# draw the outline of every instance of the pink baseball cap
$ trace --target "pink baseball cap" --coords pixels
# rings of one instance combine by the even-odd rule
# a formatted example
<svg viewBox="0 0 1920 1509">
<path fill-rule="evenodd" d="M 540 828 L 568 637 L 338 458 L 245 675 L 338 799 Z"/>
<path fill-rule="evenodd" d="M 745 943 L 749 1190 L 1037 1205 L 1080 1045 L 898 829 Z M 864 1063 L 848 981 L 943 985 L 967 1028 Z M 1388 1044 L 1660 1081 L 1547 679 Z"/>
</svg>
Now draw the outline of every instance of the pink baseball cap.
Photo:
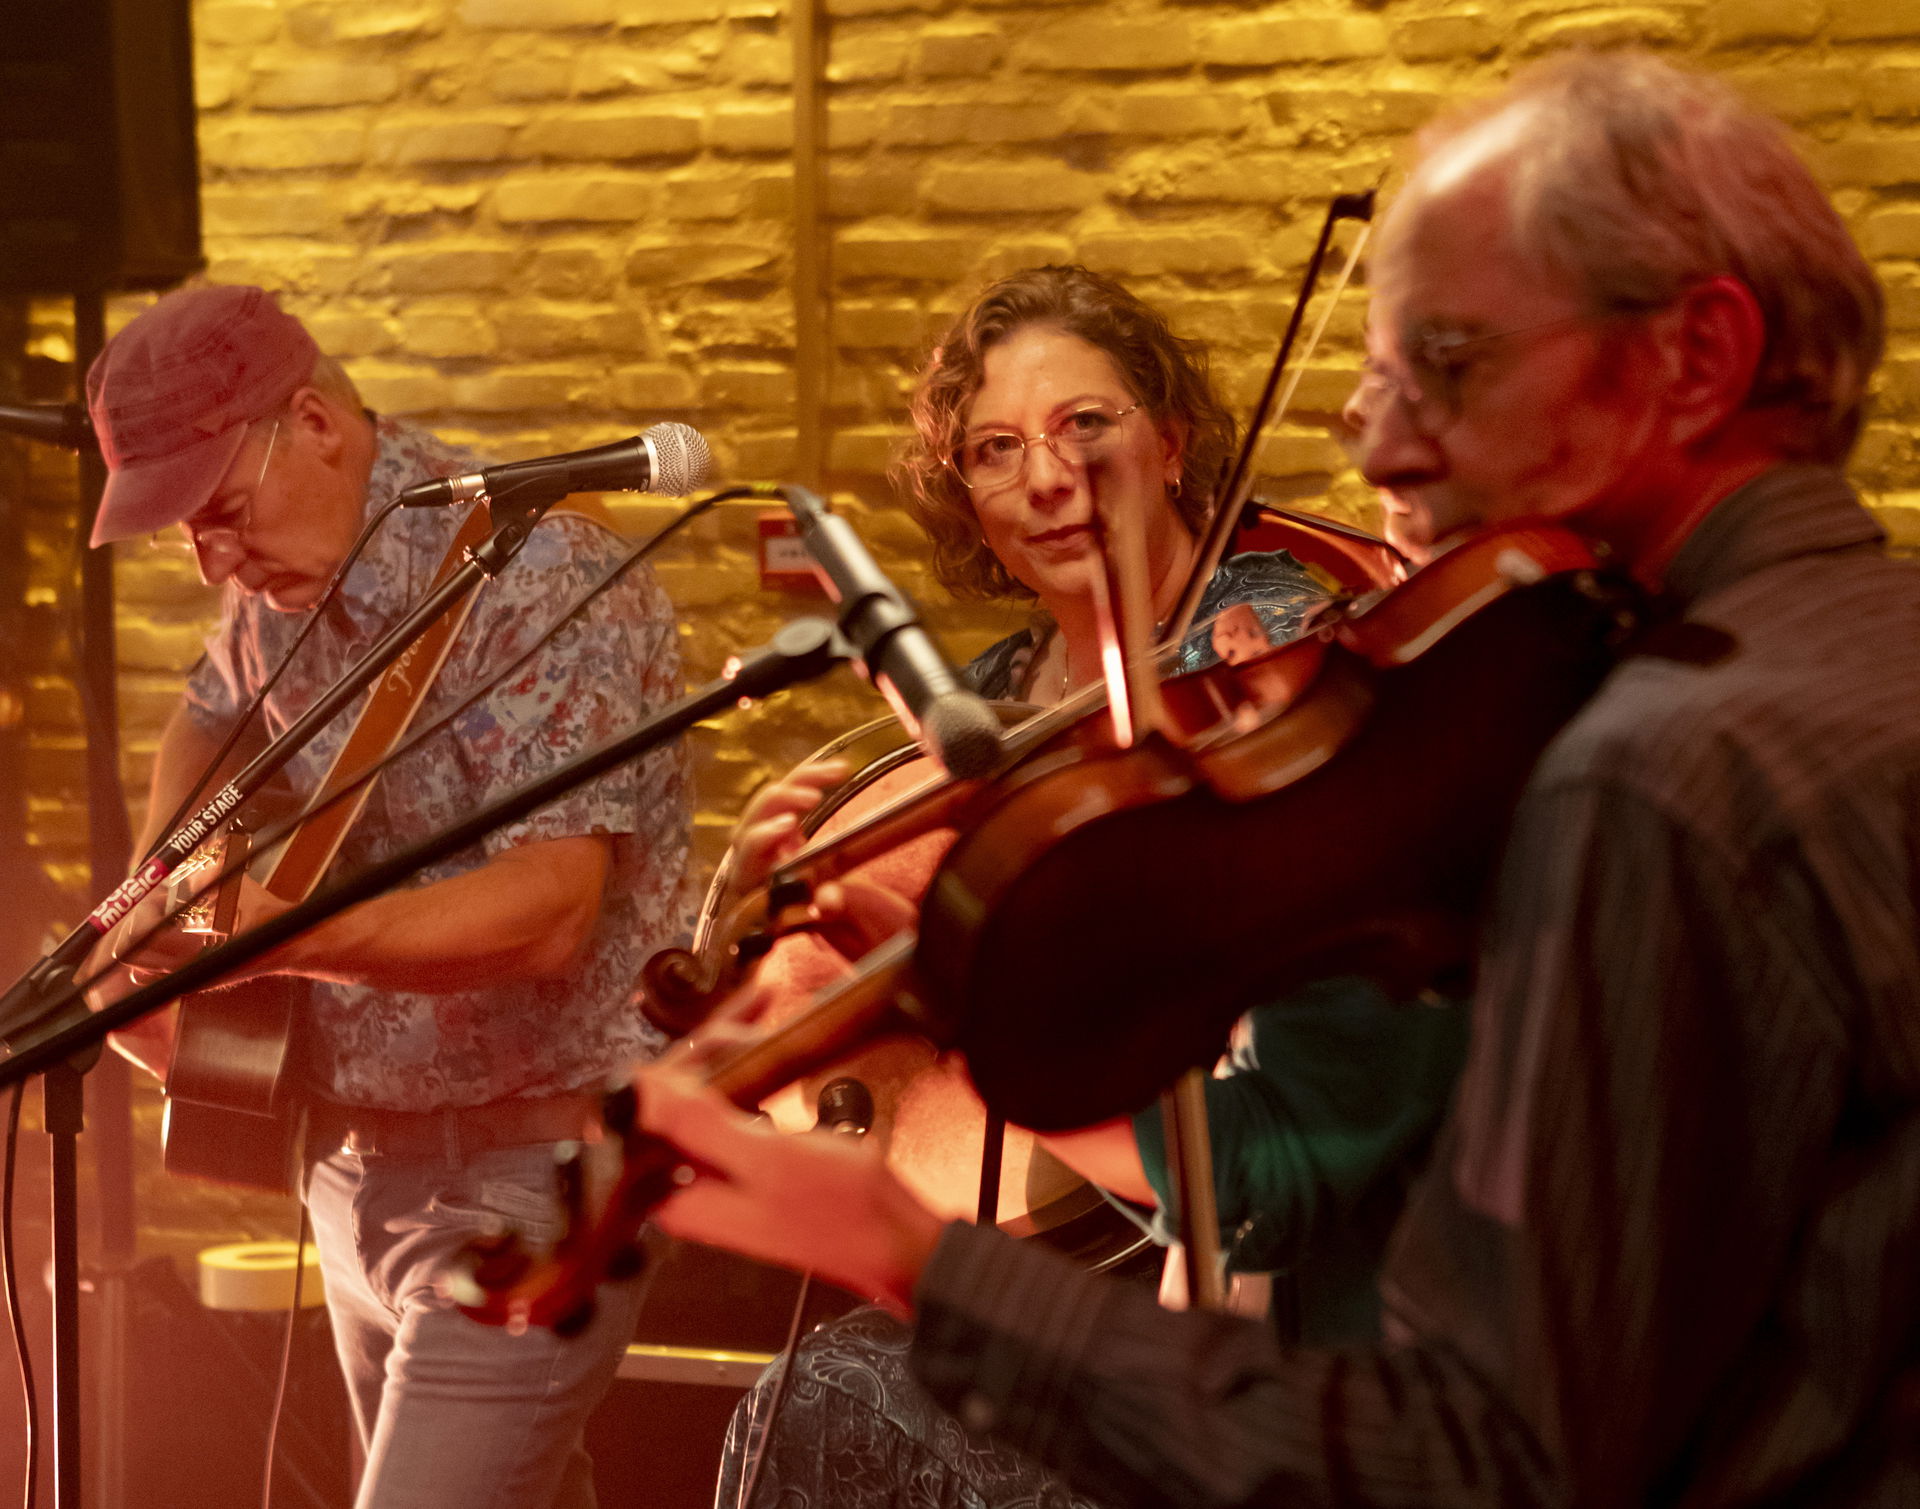
<svg viewBox="0 0 1920 1509">
<path fill-rule="evenodd" d="M 319 350 L 301 322 L 281 310 L 272 295 L 256 286 L 208 285 L 179 289 L 164 296 L 107 343 L 87 374 L 88 407 L 109 474 L 92 536 L 93 546 L 151 532 L 189 518 L 204 506 L 242 445 L 248 424 L 276 412 L 310 376 Z"/>
</svg>

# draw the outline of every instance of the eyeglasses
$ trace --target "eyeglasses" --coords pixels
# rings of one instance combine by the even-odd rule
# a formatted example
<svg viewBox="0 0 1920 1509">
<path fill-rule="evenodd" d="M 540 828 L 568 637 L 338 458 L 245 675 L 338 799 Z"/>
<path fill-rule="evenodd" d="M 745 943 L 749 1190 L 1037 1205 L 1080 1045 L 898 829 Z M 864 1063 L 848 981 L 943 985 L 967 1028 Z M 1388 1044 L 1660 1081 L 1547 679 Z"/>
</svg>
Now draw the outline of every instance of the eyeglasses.
<svg viewBox="0 0 1920 1509">
<path fill-rule="evenodd" d="M 1118 410 L 1102 405 L 1088 405 L 1060 416 L 1038 434 L 1024 437 L 1012 431 L 991 431 L 967 436 L 946 462 L 970 491 L 987 491 L 1015 484 L 1026 471 L 1028 446 L 1043 440 L 1056 457 L 1069 466 L 1083 465 L 1098 460 L 1113 448 L 1122 419 L 1141 407 L 1137 404 Z"/>
<path fill-rule="evenodd" d="M 237 515 L 230 508 L 208 519 L 190 518 L 180 523 L 183 542 L 196 558 L 203 578 L 210 579 L 212 566 L 217 563 L 230 571 L 243 562 L 246 550 L 245 538 L 250 522 L 253 503 L 264 481 L 275 448 L 280 420 L 276 416 L 258 473 Z"/>
<path fill-rule="evenodd" d="M 1465 375 L 1498 344 L 1525 337 L 1544 335 L 1577 325 L 1591 318 L 1586 315 L 1572 315 L 1509 330 L 1469 336 L 1452 331 L 1419 330 L 1405 342 L 1406 355 L 1398 370 L 1369 356 L 1353 401 L 1361 425 L 1375 417 L 1385 404 L 1396 400 L 1402 405 L 1415 432 L 1430 439 L 1437 436 L 1461 417 Z"/>
</svg>

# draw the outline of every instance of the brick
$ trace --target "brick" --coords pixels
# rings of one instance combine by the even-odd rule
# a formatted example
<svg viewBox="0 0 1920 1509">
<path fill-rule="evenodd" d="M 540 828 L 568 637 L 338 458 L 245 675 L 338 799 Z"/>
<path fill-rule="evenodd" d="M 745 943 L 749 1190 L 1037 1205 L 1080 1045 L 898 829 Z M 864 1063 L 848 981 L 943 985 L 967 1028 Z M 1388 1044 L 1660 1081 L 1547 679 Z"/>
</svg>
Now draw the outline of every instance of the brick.
<svg viewBox="0 0 1920 1509">
<path fill-rule="evenodd" d="M 972 235 L 850 232 L 836 243 L 831 257 L 837 278 L 850 279 L 873 278 L 950 281 L 957 270 L 966 267 L 980 251 L 979 237 Z"/>
<path fill-rule="evenodd" d="M 903 14 L 932 12 L 943 8 L 947 0 L 826 0 L 825 11 L 829 17 L 860 17 L 885 14 Z"/>
<path fill-rule="evenodd" d="M 569 65 L 571 90 L 584 97 L 627 94 L 652 95 L 671 86 L 671 76 L 662 62 L 658 46 L 624 45 L 604 45 L 577 49 Z"/>
<path fill-rule="evenodd" d="M 1269 204 L 1286 202 L 1312 180 L 1312 174 L 1296 153 L 1249 152 L 1227 159 L 1211 152 L 1190 161 L 1154 164 L 1147 175 L 1127 174 L 1128 195 L 1149 203 L 1190 203 Z"/>
<path fill-rule="evenodd" d="M 1912 552 L 1920 549 L 1920 494 L 1909 492 L 1879 494 L 1869 502 L 1870 509 L 1887 533 L 1890 545 L 1897 551 Z"/>
<path fill-rule="evenodd" d="M 1833 0 L 1830 13 L 1829 34 L 1834 41 L 1892 41 L 1920 39 L 1920 0 Z"/>
<path fill-rule="evenodd" d="M 254 47 L 273 40 L 278 35 L 284 9 L 272 0 L 227 0 L 227 4 L 203 0 L 195 9 L 194 20 L 195 41 L 200 48 L 239 47 Z"/>
<path fill-rule="evenodd" d="M 905 432 L 899 428 L 856 426 L 838 430 L 832 437 L 829 450 L 829 464 L 834 470 L 873 475 L 884 474 L 906 439 Z"/>
<path fill-rule="evenodd" d="M 644 157 L 689 155 L 699 148 L 700 122 L 696 115 L 674 112 L 648 111 L 585 117 L 568 114 L 532 122 L 523 128 L 514 144 L 514 155 L 571 160 L 621 160 Z"/>
<path fill-rule="evenodd" d="M 1906 187 L 1920 182 L 1920 140 L 1879 140 L 1867 139 L 1823 143 L 1816 150 L 1814 160 L 1824 181 L 1831 187 L 1867 187 L 1879 189 Z"/>
<path fill-rule="evenodd" d="M 525 276 L 525 285 L 535 293 L 549 297 L 574 299 L 598 297 L 612 292 L 616 271 L 614 257 L 608 249 L 596 244 L 584 246 L 541 246 L 535 250 Z"/>
<path fill-rule="evenodd" d="M 261 72 L 252 91 L 252 103 L 259 109 L 290 110 L 379 103 L 393 99 L 400 91 L 400 74 L 394 66 L 374 63 L 319 62 Z"/>
<path fill-rule="evenodd" d="M 702 402 L 721 407 L 736 407 L 761 412 L 789 409 L 793 401 L 793 375 L 790 366 L 772 364 L 714 363 L 702 373 Z"/>
<path fill-rule="evenodd" d="M 999 33 L 990 30 L 946 31 L 925 30 L 921 32 L 912 45 L 913 69 L 924 78 L 978 77 L 990 73 L 1003 55 L 1005 44 Z"/>
<path fill-rule="evenodd" d="M 699 242 L 674 241 L 636 247 L 627 254 L 624 273 L 629 283 L 646 286 L 657 286 L 742 279 L 754 275 L 768 276 L 785 249 L 779 243 Z"/>
<path fill-rule="evenodd" d="M 1345 139 L 1408 135 L 1434 117 L 1442 102 L 1441 95 L 1428 90 L 1387 88 L 1369 89 L 1333 89 L 1298 87 L 1269 92 L 1263 99 L 1275 125 L 1301 127 L 1308 140 L 1330 137 Z"/>
<path fill-rule="evenodd" d="M 514 359 L 541 359 L 626 351 L 642 346 L 649 335 L 644 322 L 636 312 L 598 305 L 558 308 L 551 306 L 513 305 L 493 310 L 493 322 L 502 356 Z"/>
<path fill-rule="evenodd" d="M 343 359 L 377 355 L 393 349 L 396 340 L 389 320 L 376 315 L 333 312 L 321 312 L 303 316 L 304 322 L 323 351 Z"/>
<path fill-rule="evenodd" d="M 1079 172 L 1058 164 L 1029 162 L 976 167 L 951 164 L 937 165 L 925 175 L 920 198 L 930 209 L 961 213 L 1029 213 L 1086 208 L 1101 198 L 1102 182 L 1097 175 Z"/>
<path fill-rule="evenodd" d="M 792 150 L 795 138 L 795 123 L 792 108 L 784 103 L 722 105 L 708 112 L 704 123 L 707 142 L 717 150 L 735 153 L 786 153 Z"/>
<path fill-rule="evenodd" d="M 478 28 L 511 29 L 567 29 L 611 26 L 620 20 L 622 8 L 621 0 L 461 0 L 457 14 L 462 23 Z"/>
<path fill-rule="evenodd" d="M 1869 71 L 1863 82 L 1865 98 L 1870 111 L 1877 117 L 1903 119 L 1911 119 L 1920 115 L 1920 68 L 1900 68 L 1879 66 Z"/>
<path fill-rule="evenodd" d="M 532 101 L 564 98 L 572 91 L 574 78 L 574 65 L 568 62 L 545 59 L 527 59 L 497 64 L 487 69 L 486 88 L 493 98 L 505 101 Z"/>
<path fill-rule="evenodd" d="M 1063 71 L 1139 71 L 1187 67 L 1196 59 L 1196 47 L 1191 27 L 1185 19 L 1175 16 L 1152 20 L 1118 20 L 1074 19 L 1044 24 L 1015 48 L 1016 59 L 1028 67 Z"/>
<path fill-rule="evenodd" d="M 648 219 L 655 197 L 653 185 L 645 180 L 598 175 L 587 178 L 530 177 L 502 180 L 493 191 L 494 214 L 505 224 L 576 222 L 635 223 Z"/>
<path fill-rule="evenodd" d="M 769 479 L 792 480 L 797 462 L 797 439 L 791 430 L 735 436 L 730 445 L 730 459 L 725 471 L 726 478 L 739 480 Z M 778 624 L 771 622 L 755 632 L 730 641 L 736 644 L 758 643 L 770 638 Z M 737 592 L 739 582 L 752 579 L 758 564 L 747 564 L 746 574 L 732 576 Z M 799 601 L 818 603 L 819 599 L 803 598 Z"/>
<path fill-rule="evenodd" d="M 196 60 L 194 71 L 194 95 L 197 108 L 203 114 L 221 109 L 232 102 L 237 94 L 243 71 L 234 65 L 201 58 Z"/>
<path fill-rule="evenodd" d="M 856 348 L 918 349 L 930 336 L 928 317 L 917 304 L 902 300 L 871 300 L 841 299 L 834 305 L 831 322 L 832 338 L 837 345 Z"/>
<path fill-rule="evenodd" d="M 200 135 L 201 160 L 205 167 L 224 170 L 280 172 L 346 166 L 359 162 L 366 153 L 367 129 L 358 123 L 302 125 L 299 129 L 283 129 L 256 120 L 203 129 Z"/>
<path fill-rule="evenodd" d="M 494 413 L 569 407 L 588 397 L 591 385 L 585 376 L 572 367 L 562 368 L 497 368 L 481 374 L 456 379 L 449 385 L 451 406 Z"/>
<path fill-rule="evenodd" d="M 874 165 L 829 165 L 827 185 L 828 210 L 835 216 L 857 218 L 869 215 L 894 213 L 912 204 L 924 177 L 917 169 L 883 163 Z"/>
<path fill-rule="evenodd" d="M 1868 218 L 1861 234 L 1862 249 L 1871 257 L 1920 258 L 1920 208 L 1891 208 L 1877 211 Z"/>
<path fill-rule="evenodd" d="M 1877 417 L 1898 416 L 1906 418 L 1920 412 L 1920 361 L 1906 360 L 1890 360 L 1882 364 L 1874 379 Z"/>
<path fill-rule="evenodd" d="M 326 294 L 347 292 L 365 272 L 364 259 L 356 254 L 320 251 L 307 242 L 258 240 L 217 250 L 210 247 L 207 274 L 209 281 L 224 283 L 248 283 L 308 293 Z"/>
<path fill-rule="evenodd" d="M 1006 234 L 996 237 L 984 247 L 976 243 L 974 259 L 967 276 L 970 283 L 983 283 L 1032 266 L 1071 261 L 1075 254 L 1073 244 L 1063 236 Z M 949 319 L 961 312 L 958 302 L 937 311 Z"/>
<path fill-rule="evenodd" d="M 384 287 L 397 294 L 418 295 L 451 292 L 489 292 L 509 285 L 518 259 L 515 251 L 505 249 L 437 246 L 389 252 L 376 263 Z"/>
<path fill-rule="evenodd" d="M 1906 282 L 1885 282 L 1887 323 L 1890 329 L 1905 332 L 1920 330 L 1920 283 Z"/>
<path fill-rule="evenodd" d="M 1261 477 L 1292 477 L 1325 475 L 1340 470 L 1347 462 L 1340 446 L 1324 436 L 1307 436 L 1282 433 L 1268 436 L 1261 445 L 1256 462 L 1257 475 Z M 1250 392 L 1228 402 L 1250 403 L 1256 395 Z"/>
<path fill-rule="evenodd" d="M 362 220 L 377 217 L 401 221 L 467 221 L 485 196 L 485 186 L 477 182 L 438 182 L 394 178 L 356 182 L 338 193 L 349 218 Z"/>
<path fill-rule="evenodd" d="M 720 66 L 730 81 L 743 87 L 788 88 L 793 78 L 791 46 L 784 38 L 759 35 L 742 35 L 734 39 L 724 52 Z M 842 81 L 829 63 L 827 77 L 837 82 Z M 701 71 L 705 72 L 705 63 L 701 62 Z"/>
<path fill-rule="evenodd" d="M 1073 122 L 1074 130 L 1118 133 L 1123 135 L 1166 138 L 1209 135 L 1230 136 L 1242 131 L 1254 119 L 1249 99 L 1215 89 L 1197 91 L 1190 89 L 1149 91 L 1129 88 L 1111 97 L 1079 100 Z"/>
<path fill-rule="evenodd" d="M 1485 57 L 1497 52 L 1501 39 L 1500 28 L 1482 11 L 1463 11 L 1457 13 L 1409 19 L 1395 26 L 1392 33 L 1393 48 L 1400 58 L 1409 62 L 1434 62 Z"/>
<path fill-rule="evenodd" d="M 411 39 L 436 31 L 437 6 L 420 3 L 368 4 L 364 1 L 351 7 L 327 6 L 328 34 L 332 40 L 349 42 L 392 41 Z"/>
<path fill-rule="evenodd" d="M 1818 0 L 1714 0 L 1704 14 L 1705 31 L 1712 46 L 1731 47 L 1763 43 L 1811 40 L 1820 27 L 1823 9 Z"/>
<path fill-rule="evenodd" d="M 1000 102 L 953 103 L 919 102 L 886 106 L 878 140 L 888 146 L 937 146 L 970 142 L 979 144 L 1051 140 L 1065 133 L 1066 121 L 1061 111 L 1052 104 Z"/>
<path fill-rule="evenodd" d="M 865 35 L 835 35 L 831 41 L 825 71 L 827 81 L 834 84 L 867 83 L 896 79 L 903 73 L 907 61 L 908 42 L 902 37 L 869 34 Z"/>
<path fill-rule="evenodd" d="M 1779 66 L 1738 71 L 1729 75 L 1730 81 L 1766 112 L 1789 123 L 1802 124 L 1831 116 L 1851 114 L 1860 98 L 1860 79 L 1853 73 L 1832 69 Z"/>
<path fill-rule="evenodd" d="M 203 190 L 203 210 L 209 238 L 233 234 L 264 235 L 325 235 L 339 232 L 343 219 L 336 196 L 320 188 L 297 188 L 279 183 L 270 188 L 240 190 L 211 184 Z"/>
<path fill-rule="evenodd" d="M 493 163 L 504 157 L 513 129 L 509 122 L 498 120 L 420 117 L 378 120 L 371 130 L 368 153 L 374 163 L 405 166 L 444 163 Z"/>
<path fill-rule="evenodd" d="M 1243 233 L 1198 231 L 1149 231 L 1087 236 L 1080 240 L 1079 251 L 1090 266 L 1128 276 L 1143 276 L 1171 273 L 1215 273 L 1243 271 L 1255 263 L 1254 240 Z"/>
<path fill-rule="evenodd" d="M 429 309 L 416 305 L 402 312 L 399 323 L 402 346 L 408 353 L 437 360 L 488 358 L 497 352 L 499 344 L 493 325 L 477 308 L 455 309 Z"/>
<path fill-rule="evenodd" d="M 1677 46 L 1687 41 L 1687 24 L 1683 18 L 1669 11 L 1637 8 L 1600 10 L 1560 16 L 1540 16 L 1525 28 L 1519 40 L 1519 51 L 1531 54 L 1577 48 L 1600 50 L 1634 46 L 1659 48 Z"/>
<path fill-rule="evenodd" d="M 833 99 L 828 106 L 826 136 L 828 148 L 835 150 L 845 150 L 869 145 L 877 138 L 884 115 L 883 109 L 877 105 L 852 103 Z"/>
<path fill-rule="evenodd" d="M 1244 17 L 1218 22 L 1200 33 L 1196 54 L 1200 61 L 1223 66 L 1244 67 L 1379 57 L 1388 48 L 1385 24 L 1373 17 Z"/>
<path fill-rule="evenodd" d="M 616 405 L 627 412 L 641 414 L 690 409 L 696 404 L 698 385 L 690 372 L 681 368 L 660 364 L 644 364 L 617 369 L 613 375 L 613 397 Z"/>
<path fill-rule="evenodd" d="M 725 0 L 625 0 L 619 11 L 619 21 L 624 26 L 675 25 L 686 23 L 721 20 L 730 12 Z"/>
</svg>

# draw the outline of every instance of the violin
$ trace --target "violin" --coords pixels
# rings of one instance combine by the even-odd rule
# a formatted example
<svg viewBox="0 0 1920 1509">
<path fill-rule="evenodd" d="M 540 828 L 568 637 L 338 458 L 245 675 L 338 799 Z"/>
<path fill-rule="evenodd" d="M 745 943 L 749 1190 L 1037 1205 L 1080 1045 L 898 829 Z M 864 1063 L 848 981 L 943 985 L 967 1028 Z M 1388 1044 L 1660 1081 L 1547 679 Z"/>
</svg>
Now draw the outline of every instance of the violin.
<svg viewBox="0 0 1920 1509">
<path fill-rule="evenodd" d="M 1546 744 L 1600 684 L 1635 621 L 1633 601 L 1583 540 L 1557 527 L 1521 524 L 1485 530 L 1361 610 L 1343 614 L 1304 639 L 1236 665 L 1222 663 L 1168 683 L 1170 709 L 1183 710 L 1177 740 L 1156 734 L 1129 748 L 1049 746 L 980 790 L 927 888 L 917 934 L 902 933 L 864 958 L 850 981 L 758 1039 L 730 1048 L 709 1078 L 746 1106 L 902 1014 L 921 1032 L 962 1052 L 985 1104 L 1010 1121 L 1044 1131 L 1079 1127 L 1138 1109 L 1183 1067 L 1210 1061 L 1238 1014 L 1317 977 L 1367 974 L 1401 998 L 1464 980 L 1474 951 L 1474 925 L 1515 801 Z M 576 1321 L 600 1278 L 630 1269 L 632 1236 L 682 1160 L 635 1131 L 628 1091 L 609 1100 L 608 1121 L 621 1157 L 596 1183 L 581 1163 L 564 1180 L 572 1219 L 556 1247 L 534 1254 L 509 1237 L 473 1247 L 458 1301 L 475 1319 L 516 1325 Z"/>
<path fill-rule="evenodd" d="M 643 966 L 643 1008 L 654 1025 L 675 1038 L 693 1030 L 743 982 L 754 966 L 790 933 L 816 932 L 857 952 L 858 944 L 812 918 L 808 908 L 817 887 L 874 865 L 934 832 L 951 833 L 974 818 L 991 796 L 990 781 L 951 779 L 930 766 L 914 743 L 889 738 L 871 755 L 877 725 L 867 725 L 832 740 L 805 761 L 872 755 L 804 821 L 802 832 L 812 842 L 757 889 L 729 902 L 724 865 L 708 894 L 692 950 L 661 949 Z M 1333 519 L 1254 501 L 1241 510 L 1233 538 L 1234 553 L 1283 551 L 1330 583 L 1337 600 L 1351 600 L 1388 590 L 1406 579 L 1406 562 L 1390 544 Z M 1100 714 L 1105 710 L 1105 687 L 1096 684 L 1043 711 L 1008 702 L 997 709 L 1008 724 L 1000 770 L 1003 774 L 1049 750 L 1112 747 Z M 1222 674 L 1176 677 L 1161 686 L 1171 714 L 1184 731 L 1197 735 L 1209 730 L 1227 708 L 1220 691 L 1241 678 Z M 918 898 L 933 870 L 930 861 L 916 881 L 895 888 Z M 859 804 L 859 821 L 830 823 L 852 801 Z M 886 783 L 887 802 L 859 801 L 879 783 Z M 1232 705 L 1248 700 L 1235 692 Z"/>
</svg>

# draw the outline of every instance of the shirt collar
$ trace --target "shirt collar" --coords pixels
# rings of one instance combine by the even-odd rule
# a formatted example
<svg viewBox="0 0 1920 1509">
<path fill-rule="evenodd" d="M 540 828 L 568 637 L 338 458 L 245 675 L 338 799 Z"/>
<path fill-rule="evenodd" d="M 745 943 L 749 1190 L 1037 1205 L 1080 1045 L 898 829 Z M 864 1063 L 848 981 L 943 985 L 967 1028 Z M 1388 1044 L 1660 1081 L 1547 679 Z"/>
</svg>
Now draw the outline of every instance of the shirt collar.
<svg viewBox="0 0 1920 1509">
<path fill-rule="evenodd" d="M 1797 464 L 1780 466 L 1741 486 L 1715 506 L 1680 548 L 1664 577 L 1667 594 L 1687 604 L 1776 564 L 1798 557 L 1881 543 L 1886 535 L 1837 468 Z"/>
</svg>

